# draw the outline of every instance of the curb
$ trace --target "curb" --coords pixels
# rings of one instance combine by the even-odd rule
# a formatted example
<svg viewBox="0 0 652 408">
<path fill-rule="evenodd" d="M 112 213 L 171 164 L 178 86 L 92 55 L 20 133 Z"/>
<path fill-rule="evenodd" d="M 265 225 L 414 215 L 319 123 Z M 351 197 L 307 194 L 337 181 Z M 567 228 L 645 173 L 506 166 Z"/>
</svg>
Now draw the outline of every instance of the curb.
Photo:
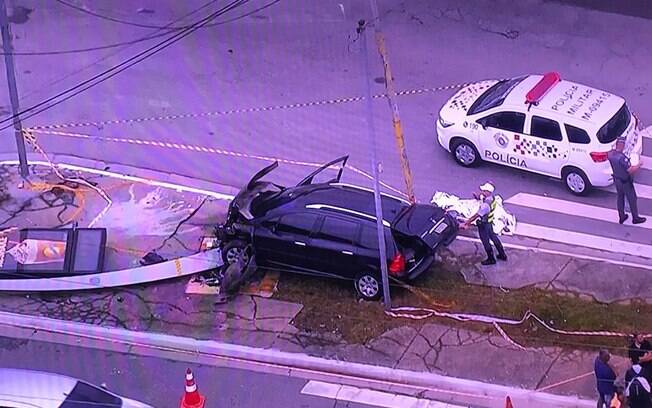
<svg viewBox="0 0 652 408">
<path fill-rule="evenodd" d="M 171 358 L 171 354 L 177 354 L 177 360 L 190 357 L 193 361 L 208 360 L 217 363 L 216 359 L 227 360 L 228 366 L 233 367 L 233 362 L 269 365 L 284 370 L 286 374 L 298 376 L 299 372 L 312 373 L 312 377 L 327 374 L 347 377 L 359 380 L 385 384 L 392 383 L 394 387 L 411 387 L 446 395 L 453 402 L 494 407 L 504 407 L 506 396 L 510 396 L 514 406 L 526 406 L 532 408 L 557 406 L 586 408 L 595 406 L 595 402 L 574 397 L 563 396 L 440 375 L 339 361 L 310 356 L 306 354 L 285 352 L 273 349 L 263 349 L 212 341 L 154 333 L 130 331 L 125 329 L 104 327 L 43 317 L 0 312 L 0 324 L 6 332 L 12 329 L 27 331 L 23 335 L 30 339 L 137 354 Z"/>
<path fill-rule="evenodd" d="M 106 175 L 110 177 L 132 178 L 139 178 L 143 180 L 133 180 L 175 189 L 182 191 L 187 191 L 210 195 L 220 199 L 230 200 L 239 192 L 238 188 L 208 181 L 201 179 L 197 179 L 172 173 L 168 173 L 155 170 L 96 160 L 70 155 L 53 154 L 49 157 L 52 162 L 63 167 L 76 167 L 80 170 Z M 0 163 L 9 164 L 17 164 L 16 153 L 0 153 Z M 27 153 L 27 159 L 30 164 L 42 164 L 46 162 L 41 154 Z"/>
</svg>

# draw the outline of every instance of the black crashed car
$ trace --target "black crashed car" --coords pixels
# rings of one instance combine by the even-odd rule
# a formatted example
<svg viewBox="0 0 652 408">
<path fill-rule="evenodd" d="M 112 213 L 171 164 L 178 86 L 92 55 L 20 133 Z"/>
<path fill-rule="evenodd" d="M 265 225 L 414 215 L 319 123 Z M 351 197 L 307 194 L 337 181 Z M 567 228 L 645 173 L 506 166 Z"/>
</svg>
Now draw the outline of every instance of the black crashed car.
<svg viewBox="0 0 652 408">
<path fill-rule="evenodd" d="M 259 266 L 285 271 L 353 280 L 355 288 L 362 297 L 368 300 L 378 299 L 382 293 L 379 250 L 373 191 L 357 186 L 339 183 L 348 155 L 326 164 L 310 174 L 295 186 L 286 187 L 260 179 L 278 167 L 277 161 L 258 172 L 230 203 L 226 223 L 217 227 L 217 234 L 221 242 L 222 255 L 226 263 L 233 263 L 240 257 L 247 259 L 253 254 Z M 382 207 L 388 270 L 391 277 L 407 281 L 415 278 L 427 270 L 434 260 L 436 250 L 451 243 L 457 236 L 458 224 L 455 218 L 437 206 L 422 204 L 412 204 L 400 198 L 382 194 Z M 338 172 L 334 177 L 321 182 L 315 181 L 334 169 Z"/>
</svg>

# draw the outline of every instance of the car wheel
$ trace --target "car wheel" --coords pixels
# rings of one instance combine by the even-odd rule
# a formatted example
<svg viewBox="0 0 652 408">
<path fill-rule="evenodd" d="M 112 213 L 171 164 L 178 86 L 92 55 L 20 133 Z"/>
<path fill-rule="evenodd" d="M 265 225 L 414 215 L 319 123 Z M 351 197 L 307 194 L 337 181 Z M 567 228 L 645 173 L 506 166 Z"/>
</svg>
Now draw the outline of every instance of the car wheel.
<svg viewBox="0 0 652 408">
<path fill-rule="evenodd" d="M 473 144 L 465 140 L 458 140 L 453 143 L 451 151 L 453 155 L 456 162 L 461 165 L 465 167 L 473 167 L 480 163 L 480 158 L 479 154 L 477 150 Z"/>
<path fill-rule="evenodd" d="M 222 251 L 222 255 L 223 261 L 227 264 L 233 264 L 241 257 L 245 264 L 248 264 L 250 254 L 247 248 L 248 244 L 241 240 L 233 240 L 228 242 L 223 246 Z"/>
<path fill-rule="evenodd" d="M 584 172 L 576 168 L 566 168 L 563 172 L 563 180 L 566 186 L 573 194 L 581 196 L 587 195 L 591 188 L 591 185 L 587 177 Z"/>
<path fill-rule="evenodd" d="M 355 280 L 354 284 L 357 292 L 363 299 L 369 301 L 373 301 L 377 300 L 381 297 L 382 291 L 382 285 L 380 279 L 375 273 L 365 272 L 358 275 Z"/>
</svg>

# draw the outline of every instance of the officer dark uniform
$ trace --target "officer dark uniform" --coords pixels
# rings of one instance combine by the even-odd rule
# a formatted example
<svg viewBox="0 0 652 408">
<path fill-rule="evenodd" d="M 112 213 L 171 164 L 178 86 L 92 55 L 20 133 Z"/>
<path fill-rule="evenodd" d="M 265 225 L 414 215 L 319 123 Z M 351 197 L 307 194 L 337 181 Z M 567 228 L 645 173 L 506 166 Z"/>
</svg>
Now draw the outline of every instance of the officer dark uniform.
<svg viewBox="0 0 652 408">
<path fill-rule="evenodd" d="M 482 202 L 477 213 L 468 220 L 465 224 L 467 227 L 477 220 L 477 223 L 480 239 L 487 254 L 487 259 L 481 262 L 483 266 L 496 264 L 496 260 L 491 243 L 493 242 L 498 253 L 497 258 L 505 262 L 507 259 L 503 246 L 498 236 L 494 231 L 493 227 L 493 223 L 497 206 L 497 202 L 493 196 L 494 186 L 489 183 L 485 183 L 480 188 L 480 193 L 482 198 Z"/>
<path fill-rule="evenodd" d="M 614 149 L 608 152 L 608 159 L 612 169 L 614 181 L 617 193 L 617 205 L 619 216 L 619 223 L 622 224 L 629 218 L 625 211 L 625 196 L 627 199 L 632 215 L 632 220 L 633 224 L 638 224 L 646 222 L 646 218 L 639 216 L 637 205 L 637 197 L 634 186 L 632 174 L 640 168 L 640 163 L 632 167 L 630 160 L 623 152 L 626 139 L 622 137 L 618 138 Z"/>
</svg>

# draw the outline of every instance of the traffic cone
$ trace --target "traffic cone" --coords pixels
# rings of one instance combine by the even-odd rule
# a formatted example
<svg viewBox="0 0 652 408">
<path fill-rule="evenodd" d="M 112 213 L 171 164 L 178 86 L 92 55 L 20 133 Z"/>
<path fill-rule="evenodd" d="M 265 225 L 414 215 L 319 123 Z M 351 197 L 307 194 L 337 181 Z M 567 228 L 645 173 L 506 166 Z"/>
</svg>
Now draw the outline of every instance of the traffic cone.
<svg viewBox="0 0 652 408">
<path fill-rule="evenodd" d="M 185 392 L 183 397 L 181 401 L 180 408 L 204 408 L 205 404 L 205 397 L 199 393 L 191 370 L 188 367 L 186 374 L 186 379 Z"/>
<path fill-rule="evenodd" d="M 508 395 L 506 398 L 506 403 L 505 408 L 514 408 L 510 397 Z"/>
</svg>

